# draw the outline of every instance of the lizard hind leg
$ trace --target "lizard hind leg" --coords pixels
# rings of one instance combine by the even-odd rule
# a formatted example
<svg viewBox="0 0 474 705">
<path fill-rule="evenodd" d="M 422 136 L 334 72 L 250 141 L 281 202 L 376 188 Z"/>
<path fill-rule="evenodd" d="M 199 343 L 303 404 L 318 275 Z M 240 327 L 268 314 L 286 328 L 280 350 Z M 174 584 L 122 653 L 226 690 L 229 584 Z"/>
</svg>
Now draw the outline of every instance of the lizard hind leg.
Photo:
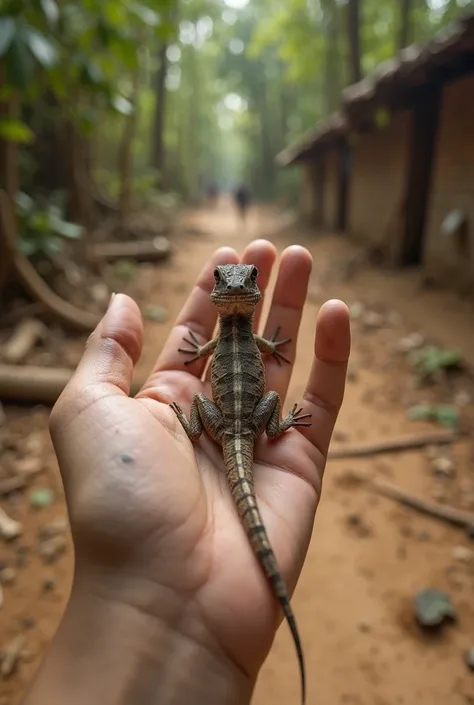
<svg viewBox="0 0 474 705">
<path fill-rule="evenodd" d="M 170 405 L 177 416 L 186 433 L 192 442 L 198 441 L 204 428 L 214 441 L 219 441 L 220 436 L 223 423 L 222 415 L 218 407 L 202 393 L 198 393 L 193 398 L 190 410 L 190 417 L 188 419 L 178 404 L 174 402 Z"/>
<path fill-rule="evenodd" d="M 268 438 L 277 438 L 287 430 L 292 427 L 307 427 L 311 426 L 311 422 L 305 420 L 311 418 L 311 414 L 302 414 L 302 409 L 295 404 L 285 419 L 281 420 L 281 400 L 279 394 L 273 390 L 263 396 L 256 408 L 254 416 L 257 434 L 266 430 Z"/>
</svg>

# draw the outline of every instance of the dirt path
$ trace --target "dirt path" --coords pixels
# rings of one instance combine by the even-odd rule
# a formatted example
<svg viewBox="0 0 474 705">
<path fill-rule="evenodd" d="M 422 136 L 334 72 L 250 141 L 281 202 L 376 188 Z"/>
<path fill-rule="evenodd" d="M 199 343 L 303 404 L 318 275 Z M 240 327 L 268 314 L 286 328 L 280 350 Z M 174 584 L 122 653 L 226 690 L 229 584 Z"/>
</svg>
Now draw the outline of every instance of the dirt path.
<svg viewBox="0 0 474 705">
<path fill-rule="evenodd" d="M 414 451 L 328 463 L 322 499 L 306 564 L 293 601 L 301 630 L 308 664 L 309 705 L 422 705 L 464 705 L 474 702 L 474 676 L 464 664 L 464 651 L 474 645 L 474 544 L 461 532 L 375 496 L 353 481 L 354 470 L 386 479 L 416 493 L 474 511 L 474 449 L 471 438 L 452 447 L 452 462 L 435 471 L 426 451 Z M 143 308 L 148 304 L 164 306 L 168 314 L 165 322 L 146 321 L 146 345 L 138 373 L 149 369 L 198 271 L 217 245 L 231 244 L 240 250 L 253 237 L 269 236 L 280 250 L 289 243 L 305 244 L 313 254 L 315 263 L 309 300 L 303 317 L 295 370 L 287 403 L 301 396 L 311 360 L 315 315 L 322 302 L 333 295 L 344 299 L 352 308 L 354 345 L 346 397 L 333 443 L 379 439 L 433 428 L 428 423 L 409 421 L 406 408 L 422 401 L 450 403 L 457 401 L 463 424 L 473 423 L 473 381 L 464 374 L 429 388 L 419 388 L 405 356 L 396 350 L 399 341 L 414 331 L 472 355 L 473 323 L 471 306 L 441 292 L 419 291 L 416 275 L 385 275 L 360 265 L 351 278 L 349 262 L 355 249 L 342 237 L 311 237 L 296 229 L 277 235 L 285 219 L 275 209 L 258 208 L 250 217 L 245 233 L 238 229 L 234 214 L 225 203 L 215 211 L 194 212 L 183 223 L 189 229 L 175 240 L 175 255 L 168 266 L 141 267 L 138 278 L 128 288 Z M 13 676 L 0 682 L 0 705 L 16 705 L 57 625 L 68 593 L 72 568 L 71 546 L 67 535 L 64 553 L 49 563 L 38 554 L 39 531 L 65 513 L 61 487 L 47 432 L 47 410 L 7 409 L 7 426 L 11 456 L 40 457 L 44 467 L 30 487 L 52 487 L 58 495 L 52 507 L 34 512 L 29 506 L 29 490 L 12 496 L 4 505 L 10 514 L 24 523 L 24 535 L 12 545 L 0 544 L 0 566 L 15 569 L 14 583 L 4 586 L 4 604 L 0 611 L 0 650 L 19 633 L 25 633 L 28 651 Z M 299 702 L 298 672 L 291 639 L 283 624 L 261 676 L 254 699 L 255 705 L 288 705 Z M 458 612 L 458 620 L 435 638 L 421 634 L 413 619 L 413 595 L 427 586 L 448 591 Z M 75 342 L 77 354 L 82 343 Z"/>
</svg>

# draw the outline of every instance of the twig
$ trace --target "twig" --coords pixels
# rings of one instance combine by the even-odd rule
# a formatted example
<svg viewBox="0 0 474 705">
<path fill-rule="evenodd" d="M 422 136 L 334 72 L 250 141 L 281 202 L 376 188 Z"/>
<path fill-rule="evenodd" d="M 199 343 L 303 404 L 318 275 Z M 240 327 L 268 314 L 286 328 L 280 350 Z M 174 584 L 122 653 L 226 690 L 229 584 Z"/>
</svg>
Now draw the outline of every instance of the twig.
<svg viewBox="0 0 474 705">
<path fill-rule="evenodd" d="M 375 492 L 422 513 L 454 525 L 462 527 L 470 533 L 474 531 L 474 514 L 466 511 L 434 502 L 415 496 L 408 492 L 388 483 L 378 481 L 369 483 L 369 487 Z"/>
<path fill-rule="evenodd" d="M 333 459 L 338 459 L 368 456 L 386 452 L 394 452 L 420 448 L 425 446 L 445 444 L 454 442 L 459 437 L 458 433 L 451 431 L 441 431 L 422 434 L 418 435 L 414 435 L 359 444 L 350 445 L 345 447 L 335 447 L 329 450 L 328 458 Z"/>
<path fill-rule="evenodd" d="M 3 401 L 7 399 L 20 400 L 45 404 L 54 404 L 73 374 L 74 370 L 63 368 L 50 368 L 38 366 L 12 365 L 0 364 L 0 399 Z M 133 396 L 139 391 L 145 380 L 137 379 L 132 382 L 131 395 Z"/>
<path fill-rule="evenodd" d="M 27 484 L 27 480 L 25 476 L 15 476 L 7 479 L 0 480 L 0 497 L 10 494 L 10 493 L 23 488 Z"/>
</svg>

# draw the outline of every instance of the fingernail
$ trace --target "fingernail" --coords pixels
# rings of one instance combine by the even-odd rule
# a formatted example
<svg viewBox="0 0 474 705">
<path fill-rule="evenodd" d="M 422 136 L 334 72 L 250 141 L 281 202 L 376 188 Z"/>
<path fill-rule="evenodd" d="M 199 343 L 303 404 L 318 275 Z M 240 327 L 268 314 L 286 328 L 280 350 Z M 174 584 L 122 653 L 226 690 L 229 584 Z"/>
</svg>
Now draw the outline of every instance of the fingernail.
<svg viewBox="0 0 474 705">
<path fill-rule="evenodd" d="M 114 293 L 112 293 L 110 298 L 107 310 L 109 310 L 114 299 L 114 297 L 117 295 Z"/>
</svg>

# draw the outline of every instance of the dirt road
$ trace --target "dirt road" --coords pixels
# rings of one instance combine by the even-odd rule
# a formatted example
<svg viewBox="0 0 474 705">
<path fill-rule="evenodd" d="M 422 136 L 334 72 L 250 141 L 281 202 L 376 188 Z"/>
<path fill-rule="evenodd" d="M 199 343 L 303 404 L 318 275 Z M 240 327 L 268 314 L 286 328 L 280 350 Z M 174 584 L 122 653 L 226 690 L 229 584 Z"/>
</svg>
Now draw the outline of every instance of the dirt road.
<svg viewBox="0 0 474 705">
<path fill-rule="evenodd" d="M 354 479 L 355 472 L 388 480 L 416 494 L 474 511 L 474 449 L 472 436 L 446 449 L 409 451 L 364 459 L 329 461 L 309 554 L 293 602 L 302 635 L 308 667 L 309 705 L 437 705 L 474 703 L 474 676 L 464 663 L 464 652 L 474 644 L 474 543 L 462 532 L 376 496 Z M 255 209 L 245 229 L 239 228 L 233 212 L 224 204 L 215 211 L 199 211 L 188 215 L 174 244 L 175 253 L 169 265 L 141 267 L 137 279 L 126 288 L 143 306 L 160 304 L 168 312 L 165 322 L 146 321 L 146 347 L 137 373 L 145 372 L 152 363 L 197 273 L 216 246 L 228 244 L 240 249 L 253 237 L 270 237 L 280 251 L 290 242 L 308 246 L 314 257 L 314 272 L 298 345 L 297 360 L 287 404 L 301 396 L 311 361 L 314 325 L 318 308 L 324 300 L 336 296 L 347 301 L 353 315 L 353 348 L 346 397 L 334 437 L 334 445 L 381 439 L 439 427 L 407 418 L 407 409 L 416 403 L 455 403 L 463 424 L 473 424 L 473 380 L 464 373 L 429 387 L 419 387 L 405 355 L 397 349 L 409 334 L 419 333 L 427 339 L 472 356 L 474 335 L 471 305 L 444 292 L 420 289 L 417 275 L 375 271 L 353 260 L 354 247 L 340 236 L 315 237 L 295 228 L 285 229 L 285 217 L 275 209 Z M 0 567 L 14 568 L 12 583 L 4 586 L 4 603 L 0 611 L 0 650 L 23 632 L 28 650 L 12 677 L 0 681 L 0 705 L 16 705 L 59 621 L 71 580 L 72 554 L 68 535 L 63 552 L 49 561 L 37 554 L 45 524 L 65 515 L 62 491 L 47 431 L 47 410 L 8 409 L 6 424 L 13 454 L 20 445 L 22 455 L 41 457 L 43 468 L 30 487 L 51 487 L 58 497 L 51 507 L 33 512 L 29 505 L 29 490 L 12 496 L 4 505 L 10 514 L 24 523 L 24 535 L 12 545 L 0 544 Z M 298 672 L 292 642 L 283 623 L 261 675 L 254 700 L 255 705 L 288 705 L 299 702 Z M 426 586 L 449 592 L 459 619 L 436 636 L 428 637 L 419 630 L 413 617 L 413 597 Z M 77 341 L 70 345 L 79 355 L 82 343 Z"/>
</svg>

